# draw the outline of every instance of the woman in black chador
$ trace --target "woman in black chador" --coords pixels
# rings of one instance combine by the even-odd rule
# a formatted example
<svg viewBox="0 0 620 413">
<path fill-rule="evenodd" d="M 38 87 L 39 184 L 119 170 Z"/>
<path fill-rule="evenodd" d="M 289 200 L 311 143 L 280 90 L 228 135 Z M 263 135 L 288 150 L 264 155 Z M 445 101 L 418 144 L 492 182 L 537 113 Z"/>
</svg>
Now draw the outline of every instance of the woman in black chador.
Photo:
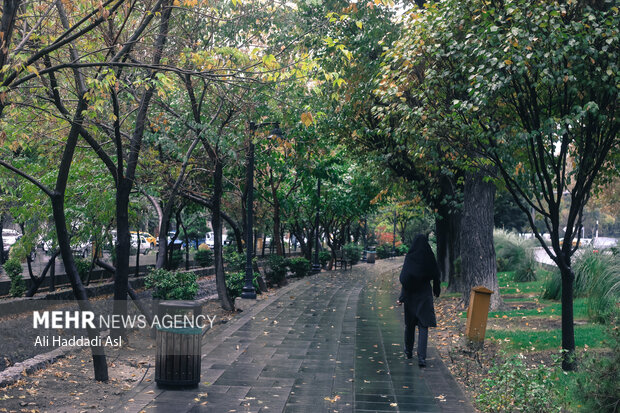
<svg viewBox="0 0 620 413">
<path fill-rule="evenodd" d="M 405 353 L 408 359 L 412 358 L 415 339 L 415 327 L 418 327 L 419 333 L 417 351 L 419 367 L 426 367 L 426 358 L 428 334 L 428 327 L 436 327 L 436 321 L 432 293 L 438 298 L 440 294 L 440 283 L 439 272 L 435 257 L 425 235 L 418 234 L 415 238 L 411 247 L 405 258 L 400 277 L 402 288 L 398 304 L 404 303 L 405 333 Z M 430 280 L 434 284 L 431 290 Z"/>
</svg>

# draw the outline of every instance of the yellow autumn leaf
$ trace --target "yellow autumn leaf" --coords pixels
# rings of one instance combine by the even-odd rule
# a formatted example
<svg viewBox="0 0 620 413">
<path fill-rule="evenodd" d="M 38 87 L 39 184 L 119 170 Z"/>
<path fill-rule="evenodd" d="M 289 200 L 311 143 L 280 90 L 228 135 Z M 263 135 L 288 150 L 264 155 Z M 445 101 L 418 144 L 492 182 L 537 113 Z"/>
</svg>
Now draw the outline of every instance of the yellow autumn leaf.
<svg viewBox="0 0 620 413">
<path fill-rule="evenodd" d="M 507 59 L 503 62 L 507 65 L 511 65 L 513 62 L 509 59 Z"/>
<path fill-rule="evenodd" d="M 301 114 L 301 122 L 307 127 L 308 127 L 314 122 L 312 114 L 309 112 L 305 112 Z"/>
</svg>

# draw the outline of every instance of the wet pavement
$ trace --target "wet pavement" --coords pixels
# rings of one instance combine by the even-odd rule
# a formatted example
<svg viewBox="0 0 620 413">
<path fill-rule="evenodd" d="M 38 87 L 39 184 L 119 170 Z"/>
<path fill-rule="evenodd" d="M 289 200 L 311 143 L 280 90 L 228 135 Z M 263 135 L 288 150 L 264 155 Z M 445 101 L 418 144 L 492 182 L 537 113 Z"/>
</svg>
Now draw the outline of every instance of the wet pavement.
<svg viewBox="0 0 620 413">
<path fill-rule="evenodd" d="M 424 370 L 404 358 L 402 339 L 402 307 L 394 307 L 398 291 L 398 271 L 403 263 L 401 259 L 378 261 L 376 265 L 360 264 L 349 271 L 325 272 L 290 284 L 268 298 L 257 302 L 255 306 L 220 330 L 204 337 L 201 381 L 198 387 L 186 389 L 160 389 L 152 382 L 143 382 L 125 397 L 119 406 L 110 406 L 109 410 L 135 412 L 362 412 L 474 412 L 471 406 L 433 348 L 429 347 L 428 367 Z"/>
</svg>

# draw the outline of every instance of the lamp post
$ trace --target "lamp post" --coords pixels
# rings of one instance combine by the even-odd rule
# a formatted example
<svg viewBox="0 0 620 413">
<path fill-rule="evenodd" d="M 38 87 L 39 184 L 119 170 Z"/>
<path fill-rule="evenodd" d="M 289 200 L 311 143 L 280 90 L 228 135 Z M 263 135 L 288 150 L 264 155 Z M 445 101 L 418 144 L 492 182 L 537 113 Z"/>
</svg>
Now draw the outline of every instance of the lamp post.
<svg viewBox="0 0 620 413">
<path fill-rule="evenodd" d="M 265 122 L 257 124 L 251 121 L 249 125 L 250 135 L 250 140 L 247 154 L 246 169 L 246 186 L 247 190 L 246 223 L 245 234 L 246 232 L 246 257 L 245 280 L 244 286 L 242 290 L 241 298 L 246 299 L 256 299 L 256 292 L 253 283 L 253 267 L 252 263 L 253 253 L 253 209 L 254 187 L 254 153 L 255 147 L 254 140 L 257 129 L 266 126 L 274 125 L 271 135 L 282 137 L 283 135 L 279 127 L 279 122 Z"/>
<path fill-rule="evenodd" d="M 317 183 L 317 208 L 315 220 L 315 243 L 314 260 L 311 271 L 314 274 L 321 272 L 321 268 L 319 260 L 319 235 L 320 213 L 320 192 L 321 180 L 322 179 L 318 178 Z"/>
<path fill-rule="evenodd" d="M 396 255 L 395 245 L 396 237 L 396 210 L 394 210 L 393 221 L 393 240 L 392 253 L 392 257 L 395 257 Z"/>
<path fill-rule="evenodd" d="M 367 260 L 367 218 L 365 215 L 364 220 L 363 237 L 364 239 L 363 252 L 361 261 L 364 262 L 368 261 Z"/>
</svg>

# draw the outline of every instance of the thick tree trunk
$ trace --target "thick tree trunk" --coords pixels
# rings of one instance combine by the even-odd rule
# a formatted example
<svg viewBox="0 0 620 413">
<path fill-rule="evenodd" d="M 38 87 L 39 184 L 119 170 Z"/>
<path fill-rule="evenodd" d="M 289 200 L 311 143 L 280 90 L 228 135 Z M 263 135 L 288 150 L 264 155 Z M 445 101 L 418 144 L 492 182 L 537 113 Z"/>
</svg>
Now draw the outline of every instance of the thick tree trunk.
<svg viewBox="0 0 620 413">
<path fill-rule="evenodd" d="M 462 282 L 461 289 L 465 306 L 469 306 L 470 291 L 472 287 L 482 285 L 494 292 L 491 297 L 490 309 L 497 309 L 501 303 L 496 267 L 496 259 L 493 241 L 494 217 L 493 212 L 495 187 L 493 183 L 484 181 L 485 176 L 484 171 L 466 172 L 465 180 L 461 232 L 461 262 Z"/>
<path fill-rule="evenodd" d="M 224 309 L 230 311 L 234 309 L 233 303 L 228 294 L 226 286 L 222 250 L 222 234 L 221 205 L 221 200 L 223 192 L 223 166 L 220 160 L 216 158 L 214 168 L 214 184 L 212 202 L 212 227 L 214 234 L 214 263 L 218 296 Z M 251 248 L 251 246 L 246 247 Z"/>
</svg>

